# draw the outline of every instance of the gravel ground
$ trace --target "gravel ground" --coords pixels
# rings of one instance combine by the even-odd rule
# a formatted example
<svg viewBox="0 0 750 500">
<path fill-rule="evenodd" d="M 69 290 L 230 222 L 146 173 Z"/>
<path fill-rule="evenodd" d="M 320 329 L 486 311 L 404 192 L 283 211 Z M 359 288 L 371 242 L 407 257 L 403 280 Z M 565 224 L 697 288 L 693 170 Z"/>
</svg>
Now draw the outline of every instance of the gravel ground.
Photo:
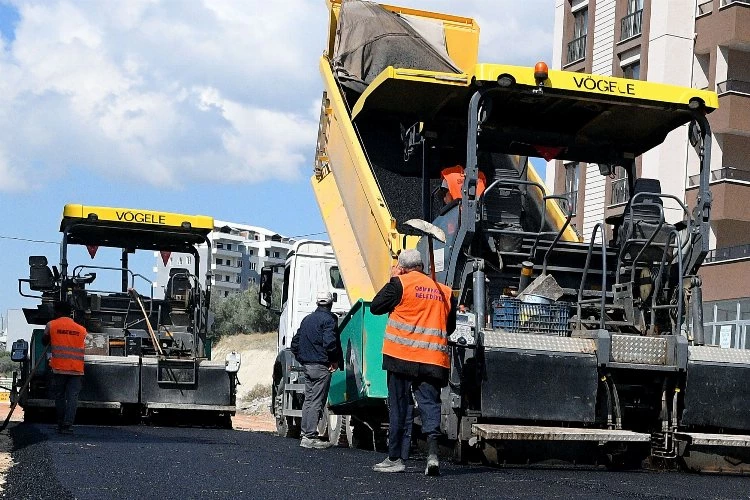
<svg viewBox="0 0 750 500">
<path fill-rule="evenodd" d="M 18 425 L 11 430 L 15 445 L 13 456 L 16 463 L 10 470 L 3 498 L 32 499 L 185 498 L 328 498 L 359 497 L 382 498 L 621 498 L 639 499 L 696 498 L 750 498 L 747 478 L 644 472 L 611 472 L 600 470 L 489 468 L 477 465 L 459 466 L 444 461 L 441 478 L 424 477 L 422 460 L 410 460 L 406 473 L 385 475 L 372 472 L 370 466 L 383 458 L 381 454 L 351 449 L 308 450 L 300 448 L 297 441 L 262 433 L 212 429 L 146 427 L 77 427 L 74 436 L 60 436 L 48 425 Z"/>
</svg>

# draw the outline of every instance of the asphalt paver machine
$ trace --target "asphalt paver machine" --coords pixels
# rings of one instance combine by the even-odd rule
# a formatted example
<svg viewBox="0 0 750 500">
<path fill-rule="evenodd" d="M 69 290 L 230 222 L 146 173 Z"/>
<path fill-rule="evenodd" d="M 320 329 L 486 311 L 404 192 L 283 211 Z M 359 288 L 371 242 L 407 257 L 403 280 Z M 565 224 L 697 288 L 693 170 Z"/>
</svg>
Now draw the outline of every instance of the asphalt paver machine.
<svg viewBox="0 0 750 500">
<path fill-rule="evenodd" d="M 527 67 L 477 63 L 478 28 L 472 19 L 354 0 L 331 1 L 328 49 L 319 62 L 325 87 L 312 183 L 353 308 L 341 324 L 345 371 L 334 373 L 329 398 L 330 410 L 348 416 L 347 425 L 366 442 L 375 442 L 386 421 L 386 379 L 380 364 L 385 319 L 369 313 L 369 300 L 389 278 L 389 270 L 400 249 L 418 247 L 439 281 L 450 286 L 467 311 L 458 315 L 458 329 L 450 338 L 451 378 L 442 395 L 442 429 L 462 461 L 475 448 L 499 462 L 563 457 L 573 461 L 600 460 L 614 465 L 639 464 L 643 458 L 682 463 L 695 470 L 748 471 L 750 444 L 749 352 L 704 345 L 700 268 L 709 248 L 711 134 L 707 115 L 719 105 L 714 92 L 645 81 Z M 570 198 L 550 195 L 529 158 L 589 165 L 586 175 L 607 176 L 623 171 L 628 193 L 620 209 L 589 223 L 585 243 L 571 228 Z M 701 175 L 696 205 L 688 208 L 680 197 L 662 192 L 660 180 L 640 177 L 641 156 L 680 132 L 688 135 L 692 149 L 680 151 Z M 465 166 L 461 200 L 444 206 L 436 195 L 442 167 Z M 445 241 L 429 245 L 404 223 L 415 218 L 431 222 L 445 233 Z M 487 178 L 486 190 L 479 190 L 479 172 Z"/>
<path fill-rule="evenodd" d="M 19 279 L 19 293 L 41 301 L 35 308 L 24 308 L 28 324 L 44 325 L 53 318 L 54 303 L 64 302 L 70 305 L 75 319 L 87 329 L 84 379 L 78 405 L 81 410 L 108 410 L 133 418 L 162 416 L 174 419 L 194 418 L 229 427 L 235 411 L 237 360 L 211 361 L 211 340 L 208 334 L 211 275 L 207 272 L 205 282 L 199 279 L 202 258 L 209 264 L 211 245 L 207 235 L 213 230 L 213 218 L 163 212 L 69 204 L 65 206 L 61 223 L 60 265 L 50 267 L 45 256 L 31 256 L 29 279 Z M 37 363 L 44 350 L 41 339 L 44 329 L 34 330 L 29 346 L 14 346 L 15 356 L 21 360 L 19 373 L 14 382 L 14 390 L 29 382 L 26 393 L 14 392 L 28 419 L 38 418 L 54 405 L 48 390 L 50 370 L 45 362 Z M 180 254 L 185 261 L 185 267 L 171 266 L 163 298 L 153 298 L 153 281 L 129 268 L 129 256 L 137 251 L 161 252 L 165 262 L 173 254 Z M 99 247 L 112 247 L 121 250 L 121 267 L 69 263 L 69 251 L 73 245 L 85 245 L 93 259 Z M 116 283 L 109 290 L 97 287 L 97 283 Z"/>
</svg>

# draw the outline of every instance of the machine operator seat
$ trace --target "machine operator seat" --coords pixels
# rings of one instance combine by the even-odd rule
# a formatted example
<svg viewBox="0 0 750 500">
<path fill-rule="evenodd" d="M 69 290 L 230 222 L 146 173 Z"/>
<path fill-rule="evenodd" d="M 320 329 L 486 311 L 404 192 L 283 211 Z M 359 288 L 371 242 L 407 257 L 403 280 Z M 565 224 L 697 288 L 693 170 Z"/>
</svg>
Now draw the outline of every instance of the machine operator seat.
<svg viewBox="0 0 750 500">
<path fill-rule="evenodd" d="M 622 264 L 629 266 L 642 249 L 646 242 L 654 233 L 658 232 L 643 253 L 638 264 L 657 262 L 661 260 L 664 250 L 664 245 L 669 241 L 669 234 L 676 226 L 665 222 L 660 225 L 663 215 L 663 202 L 661 196 L 661 188 L 659 179 L 639 178 L 634 183 L 633 192 L 628 201 L 622 214 L 608 217 L 605 222 L 613 224 L 614 245 L 624 247 Z M 672 253 L 670 249 L 667 253 L 667 258 L 671 259 Z M 632 198 L 639 195 L 634 204 Z"/>
<path fill-rule="evenodd" d="M 48 266 L 48 262 L 46 256 L 29 256 L 29 263 L 30 268 L 29 277 L 29 286 L 31 290 L 38 291 L 43 291 L 52 289 L 54 287 L 55 277 L 52 271 Z"/>
<path fill-rule="evenodd" d="M 187 309 L 189 301 L 190 292 L 192 288 L 190 281 L 190 275 L 187 269 L 183 268 L 171 268 L 169 278 L 165 290 L 165 300 L 168 301 L 173 308 Z"/>
</svg>

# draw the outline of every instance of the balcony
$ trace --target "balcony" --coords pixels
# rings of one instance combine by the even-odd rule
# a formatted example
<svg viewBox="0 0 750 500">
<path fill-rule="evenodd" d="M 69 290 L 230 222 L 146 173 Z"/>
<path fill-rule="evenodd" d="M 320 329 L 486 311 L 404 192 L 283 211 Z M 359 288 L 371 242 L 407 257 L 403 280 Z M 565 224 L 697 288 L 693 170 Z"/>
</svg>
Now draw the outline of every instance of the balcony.
<svg viewBox="0 0 750 500">
<path fill-rule="evenodd" d="M 628 187 L 627 178 L 614 179 L 611 183 L 610 190 L 609 206 L 611 206 L 626 203 L 629 197 L 629 191 Z"/>
<path fill-rule="evenodd" d="M 212 247 L 211 253 L 216 256 L 223 256 L 227 257 L 240 258 L 242 255 L 241 251 L 237 250 L 227 250 L 226 248 L 222 248 Z M 232 247 L 235 248 L 237 247 Z"/>
<path fill-rule="evenodd" d="M 718 10 L 712 10 L 713 6 L 702 1 L 698 7 L 698 16 L 696 20 L 696 27 L 695 54 L 706 54 L 716 50 L 716 46 L 743 49 L 750 40 L 750 0 L 721 0 Z"/>
<path fill-rule="evenodd" d="M 568 213 L 575 215 L 576 214 L 577 206 L 578 191 L 577 190 L 571 191 L 561 194 L 567 199 L 565 200 L 558 200 L 558 204 L 566 215 Z"/>
<path fill-rule="evenodd" d="M 211 263 L 211 269 L 216 272 L 225 273 L 238 274 L 242 271 L 241 267 L 223 265 L 219 264 Z"/>
<path fill-rule="evenodd" d="M 713 8 L 713 0 L 709 0 L 701 3 L 697 6 L 697 9 L 696 16 L 700 16 L 704 15 L 709 14 L 712 12 Z"/>
<path fill-rule="evenodd" d="M 750 135 L 750 82 L 733 79 L 717 83 L 716 87 L 719 98 L 719 108 L 711 114 L 710 119 L 711 127 L 714 133 L 725 133 L 741 135 Z M 747 22 L 750 24 L 750 17 Z"/>
<path fill-rule="evenodd" d="M 710 172 L 712 204 L 710 217 L 712 221 L 720 221 L 725 220 L 729 221 L 750 222 L 750 205 L 746 201 L 750 196 L 750 171 L 731 167 L 724 167 Z M 689 177 L 689 186 L 686 190 L 686 200 L 688 207 L 694 207 L 698 191 L 699 175 L 694 175 Z"/>
<path fill-rule="evenodd" d="M 586 48 L 586 41 L 587 35 L 585 34 L 581 36 L 572 40 L 568 45 L 568 51 L 567 64 L 575 62 L 585 58 Z"/>
<path fill-rule="evenodd" d="M 750 182 L 750 171 L 743 170 L 730 166 L 729 166 L 711 171 L 710 176 L 710 182 L 718 181 L 726 179 L 748 182 Z M 689 187 L 698 186 L 700 182 L 700 178 L 699 174 L 689 176 Z"/>
<path fill-rule="evenodd" d="M 642 16 L 643 10 L 641 9 L 625 16 L 621 20 L 621 32 L 620 41 L 622 41 L 640 35 L 642 31 Z"/>
<path fill-rule="evenodd" d="M 709 250 L 704 262 L 707 263 L 717 262 L 740 259 L 746 258 L 750 258 L 750 244 L 744 244 L 729 247 Z"/>
<path fill-rule="evenodd" d="M 716 86 L 716 92 L 720 95 L 728 93 L 735 93 L 747 95 L 750 95 L 750 82 L 734 79 L 730 79 L 725 81 L 717 83 Z"/>
</svg>

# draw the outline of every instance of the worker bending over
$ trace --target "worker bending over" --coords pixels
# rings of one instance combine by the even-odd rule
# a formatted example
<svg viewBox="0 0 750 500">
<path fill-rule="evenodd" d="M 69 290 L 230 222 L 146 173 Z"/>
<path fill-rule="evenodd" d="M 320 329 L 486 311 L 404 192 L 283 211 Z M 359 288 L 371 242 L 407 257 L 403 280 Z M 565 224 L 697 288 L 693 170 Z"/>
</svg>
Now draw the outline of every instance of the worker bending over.
<svg viewBox="0 0 750 500">
<path fill-rule="evenodd" d="M 57 302 L 54 307 L 55 319 L 47 323 L 42 341 L 45 346 L 50 344 L 50 367 L 52 371 L 51 391 L 55 401 L 58 433 L 71 433 L 77 409 L 78 399 L 82 384 L 82 377 L 84 373 L 84 362 L 86 329 L 77 323 L 70 317 L 71 311 L 69 304 L 61 302 Z"/>
<path fill-rule="evenodd" d="M 450 288 L 433 280 L 423 273 L 424 266 L 419 251 L 411 249 L 402 251 L 398 258 L 398 265 L 393 268 L 391 280 L 379 291 L 372 301 L 370 311 L 377 315 L 389 313 L 383 345 L 383 369 L 387 371 L 389 415 L 388 458 L 372 467 L 377 472 L 401 472 L 405 470 L 403 440 L 407 425 L 411 422 L 408 411 L 412 390 L 421 416 L 423 433 L 427 436 L 428 452 L 426 475 L 439 475 L 438 442 L 440 431 L 441 388 L 447 384 L 449 372 L 448 336 L 455 328 L 455 306 Z"/>
</svg>

